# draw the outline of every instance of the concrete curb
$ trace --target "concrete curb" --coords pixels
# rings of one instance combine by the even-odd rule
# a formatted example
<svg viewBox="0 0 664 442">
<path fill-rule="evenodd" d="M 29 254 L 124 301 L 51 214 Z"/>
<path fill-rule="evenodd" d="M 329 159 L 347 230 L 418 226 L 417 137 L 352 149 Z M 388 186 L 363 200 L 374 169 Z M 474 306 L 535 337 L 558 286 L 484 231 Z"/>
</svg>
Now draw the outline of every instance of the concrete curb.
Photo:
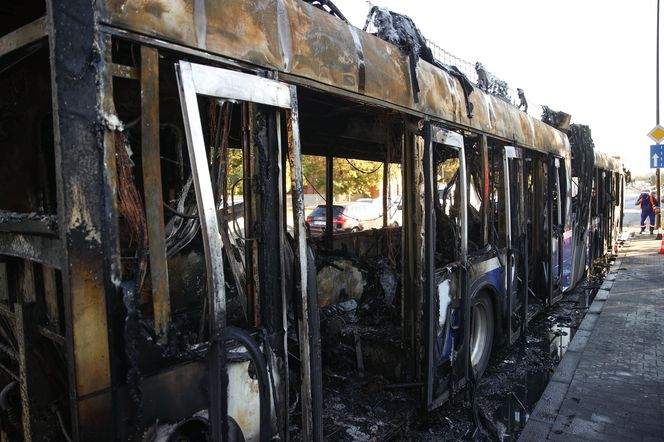
<svg viewBox="0 0 664 442">
<path fill-rule="evenodd" d="M 555 372 L 528 420 L 526 426 L 520 435 L 518 441 L 536 441 L 545 440 L 551 431 L 567 392 L 574 376 L 577 367 L 589 339 L 608 298 L 618 272 L 622 265 L 622 257 L 615 260 L 587 312 L 562 359 L 558 365 Z M 631 241 L 631 237 L 626 241 L 628 245 Z"/>
</svg>

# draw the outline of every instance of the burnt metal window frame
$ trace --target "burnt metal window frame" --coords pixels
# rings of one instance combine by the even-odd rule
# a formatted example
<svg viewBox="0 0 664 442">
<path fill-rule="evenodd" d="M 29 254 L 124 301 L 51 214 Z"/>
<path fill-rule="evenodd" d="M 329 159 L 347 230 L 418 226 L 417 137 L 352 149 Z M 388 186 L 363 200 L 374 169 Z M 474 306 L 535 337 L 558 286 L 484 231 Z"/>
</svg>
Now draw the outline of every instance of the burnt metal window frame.
<svg viewBox="0 0 664 442">
<path fill-rule="evenodd" d="M 221 361 L 218 345 L 221 333 L 226 324 L 225 307 L 226 301 L 224 283 L 223 248 L 212 187 L 197 95 L 204 95 L 232 100 L 244 101 L 270 106 L 287 111 L 290 119 L 289 144 L 293 154 L 293 177 L 295 185 L 292 190 L 294 207 L 294 232 L 299 270 L 299 280 L 303 317 L 299 325 L 302 379 L 303 434 L 312 434 L 312 409 L 311 374 L 309 366 L 310 356 L 308 307 L 306 230 L 304 220 L 301 150 L 299 135 L 299 124 L 296 87 L 281 82 L 227 69 L 181 61 L 176 64 L 177 77 L 189 153 L 194 181 L 206 259 L 210 312 L 210 327 L 213 352 L 210 361 L 210 373 L 220 373 Z M 221 385 L 220 376 L 210 376 L 210 416 L 220 416 Z M 218 419 L 211 418 L 213 436 L 220 434 Z"/>
<path fill-rule="evenodd" d="M 524 307 L 523 312 L 524 324 L 527 316 L 527 275 L 522 266 L 527 262 L 524 257 L 526 253 L 522 243 L 523 239 L 521 235 L 525 233 L 525 217 L 525 203 L 524 199 L 525 187 L 523 180 L 525 179 L 524 164 L 525 158 L 523 150 L 516 146 L 503 146 L 503 161 L 505 204 L 506 234 L 506 270 L 504 274 L 504 287 L 507 293 L 508 337 L 509 344 L 513 343 L 519 335 L 512 327 L 511 318 L 514 313 L 515 299 L 521 295 L 521 302 Z M 522 268 L 522 274 L 518 273 Z"/>
<path fill-rule="evenodd" d="M 437 192 L 434 192 L 433 183 L 436 170 L 433 158 L 434 144 L 439 144 L 457 151 L 457 156 L 459 160 L 459 180 L 461 201 L 460 202 L 460 216 L 461 230 L 460 259 L 457 263 L 462 262 L 461 272 L 458 276 L 462 283 L 458 285 L 463 297 L 467 302 L 465 280 L 467 276 L 465 272 L 468 250 L 468 230 L 467 226 L 468 208 L 468 187 L 465 154 L 464 139 L 462 135 L 442 127 L 433 122 L 427 122 L 425 134 L 425 153 L 424 157 L 425 181 L 425 210 L 428 214 L 425 223 L 425 228 L 427 237 L 425 243 L 425 257 L 426 267 L 425 271 L 426 289 L 426 332 L 425 359 L 426 357 L 424 396 L 426 409 L 430 411 L 440 406 L 448 399 L 451 392 L 448 388 L 441 392 L 433 391 L 436 377 L 436 364 L 434 351 L 437 339 L 437 331 L 448 326 L 449 314 L 445 319 L 445 324 L 440 323 L 440 306 L 436 309 L 435 296 L 447 280 L 450 285 L 450 278 L 435 284 L 435 272 L 433 259 L 435 234 L 433 228 L 435 221 L 433 214 L 434 198 L 438 198 Z M 469 305 L 462 308 L 464 312 L 469 311 Z M 449 305 L 444 309 L 449 312 Z M 446 268 L 455 263 L 450 263 Z"/>
<path fill-rule="evenodd" d="M 555 175 L 556 201 L 556 206 L 557 214 L 556 221 L 558 225 L 564 224 L 563 223 L 564 218 L 563 213 L 563 200 L 564 196 L 562 192 L 560 175 L 562 170 L 561 167 L 560 159 L 556 157 L 553 161 L 553 165 L 556 171 Z"/>
<path fill-rule="evenodd" d="M 494 139 L 488 148 L 489 154 L 489 196 L 488 207 L 490 208 L 489 225 L 489 241 L 496 250 L 508 250 L 511 246 L 511 209 L 509 169 L 508 165 L 509 159 L 518 158 L 515 146 L 505 145 Z"/>
<path fill-rule="evenodd" d="M 460 192 L 460 215 L 461 233 L 460 256 L 461 260 L 465 260 L 467 256 L 468 246 L 468 230 L 467 226 L 468 210 L 468 180 L 465 159 L 464 137 L 460 134 L 443 128 L 432 123 L 431 126 L 431 143 L 440 145 L 457 150 L 459 163 L 459 182 L 461 187 Z M 433 145 L 429 147 L 433 152 Z"/>
<path fill-rule="evenodd" d="M 512 186 L 511 179 L 509 159 L 518 159 L 520 158 L 515 147 L 513 146 L 504 146 L 503 151 L 503 171 L 504 177 L 503 177 L 505 205 L 505 216 L 506 244 L 508 248 L 511 248 L 513 244 L 512 239 L 512 223 L 511 184 Z"/>
<path fill-rule="evenodd" d="M 468 180 L 467 192 L 468 194 L 468 220 L 469 254 L 478 254 L 487 247 L 488 243 L 487 209 L 488 201 L 487 193 L 485 192 L 486 176 L 488 170 L 485 163 L 486 157 L 485 147 L 486 147 L 484 136 L 478 136 L 474 145 L 469 148 L 465 146 L 466 162 L 466 172 Z M 471 240 L 472 233 L 470 225 L 476 226 L 479 220 L 479 230 L 478 235 Z M 479 218 L 475 220 L 470 208 L 476 211 Z M 473 159 L 473 150 L 477 150 L 476 154 L 477 158 Z M 464 142 L 469 141 L 464 136 Z M 475 162 L 473 166 L 469 164 Z M 470 138 L 472 141 L 473 135 Z"/>
</svg>

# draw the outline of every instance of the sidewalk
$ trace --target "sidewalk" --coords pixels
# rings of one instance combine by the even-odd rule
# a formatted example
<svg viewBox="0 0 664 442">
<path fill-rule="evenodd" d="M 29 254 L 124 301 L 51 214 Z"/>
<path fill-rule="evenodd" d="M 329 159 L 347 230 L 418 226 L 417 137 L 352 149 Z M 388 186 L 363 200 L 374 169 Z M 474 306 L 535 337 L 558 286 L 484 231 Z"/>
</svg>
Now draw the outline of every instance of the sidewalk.
<svg viewBox="0 0 664 442">
<path fill-rule="evenodd" d="M 588 440 L 609 441 L 664 441 L 664 255 L 658 255 L 661 242 L 648 235 L 637 235 L 624 248 L 601 288 L 549 384 L 528 421 L 519 441 L 539 441 L 543 440 L 566 441 Z"/>
</svg>

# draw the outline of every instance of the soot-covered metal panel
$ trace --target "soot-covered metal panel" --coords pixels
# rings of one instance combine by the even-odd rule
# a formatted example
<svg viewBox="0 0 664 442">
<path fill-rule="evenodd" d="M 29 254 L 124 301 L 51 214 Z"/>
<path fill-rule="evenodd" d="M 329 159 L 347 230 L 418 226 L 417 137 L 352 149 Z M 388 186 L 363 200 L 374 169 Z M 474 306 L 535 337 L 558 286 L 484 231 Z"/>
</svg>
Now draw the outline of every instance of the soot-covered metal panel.
<svg viewBox="0 0 664 442">
<path fill-rule="evenodd" d="M 621 171 L 621 165 L 619 161 L 613 158 L 608 155 L 597 150 L 594 150 L 594 163 L 595 167 L 602 169 L 609 170 L 616 172 Z"/>
<path fill-rule="evenodd" d="M 270 0 L 232 0 L 216 1 L 194 0 L 107 0 L 100 3 L 103 20 L 123 28 L 209 51 L 256 64 L 277 69 L 285 69 L 277 24 L 277 3 Z"/>
<path fill-rule="evenodd" d="M 318 9 L 298 0 L 285 0 L 290 26 L 289 30 L 291 39 L 292 49 L 291 72 L 329 84 L 335 85 L 354 92 L 361 92 L 360 77 L 361 61 L 358 55 L 358 50 L 354 42 L 351 30 L 335 17 L 328 14 L 321 14 Z"/>
<path fill-rule="evenodd" d="M 398 48 L 370 34 L 357 30 L 363 53 L 365 70 L 365 94 L 374 98 L 408 108 L 413 108 L 414 102 L 411 91 L 408 58 L 400 52 Z"/>
<path fill-rule="evenodd" d="M 465 100 L 459 80 L 442 70 L 422 60 L 417 63 L 416 73 L 420 89 L 417 101 L 412 93 L 408 56 L 393 45 L 357 29 L 351 30 L 348 24 L 300 0 L 283 0 L 279 2 L 263 0 L 101 0 L 103 21 L 117 27 L 139 32 L 286 73 L 309 79 L 324 85 L 337 87 L 345 91 L 363 94 L 390 104 L 480 131 L 526 146 L 568 157 L 569 145 L 564 134 L 521 112 L 509 103 L 476 88 L 469 98 L 475 109 L 475 115 L 469 119 L 465 111 Z"/>
</svg>

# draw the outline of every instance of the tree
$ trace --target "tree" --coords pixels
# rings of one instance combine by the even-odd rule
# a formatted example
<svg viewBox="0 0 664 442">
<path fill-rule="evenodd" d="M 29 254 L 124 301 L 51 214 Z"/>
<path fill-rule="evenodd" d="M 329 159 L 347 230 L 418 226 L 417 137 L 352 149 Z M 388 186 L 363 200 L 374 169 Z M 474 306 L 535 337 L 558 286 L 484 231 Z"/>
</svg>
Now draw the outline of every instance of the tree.
<svg viewBox="0 0 664 442">
<path fill-rule="evenodd" d="M 370 198 L 381 186 L 383 174 L 383 163 L 370 161 L 340 158 L 333 158 L 333 192 L 335 197 L 346 194 L 361 194 Z M 305 186 L 310 186 L 312 191 L 325 195 L 326 177 L 326 158 L 321 156 L 303 155 L 302 160 L 303 178 Z"/>
<path fill-rule="evenodd" d="M 383 174 L 383 163 L 361 160 L 352 160 L 339 158 L 335 158 L 333 163 L 334 173 L 334 178 L 333 187 L 335 195 L 348 194 L 361 194 L 367 197 L 371 197 L 374 192 L 379 188 L 382 182 Z"/>
</svg>

